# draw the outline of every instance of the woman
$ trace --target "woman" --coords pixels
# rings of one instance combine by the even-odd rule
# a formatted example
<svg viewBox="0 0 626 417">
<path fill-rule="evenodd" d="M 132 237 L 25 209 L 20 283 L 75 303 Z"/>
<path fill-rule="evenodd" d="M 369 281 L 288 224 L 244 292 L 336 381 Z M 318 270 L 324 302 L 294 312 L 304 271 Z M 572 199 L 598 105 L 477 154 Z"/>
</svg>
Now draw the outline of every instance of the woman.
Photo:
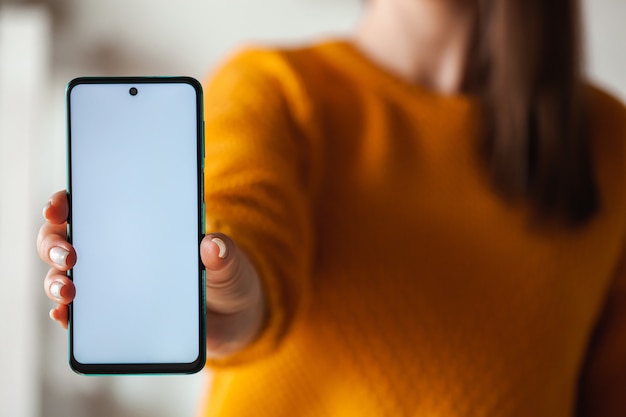
<svg viewBox="0 0 626 417">
<path fill-rule="evenodd" d="M 207 271 L 208 351 L 216 375 L 204 416 L 487 416 L 626 416 L 626 278 L 624 249 L 626 234 L 626 110 L 620 102 L 584 83 L 580 70 L 578 8 L 576 1 L 491 1 L 371 0 L 351 38 L 292 49 L 248 49 L 231 58 L 205 87 L 207 235 L 200 248 Z M 65 236 L 66 193 L 55 194 L 43 213 L 47 220 L 38 239 L 40 257 L 53 266 L 44 283 L 48 296 L 59 304 L 50 317 L 67 326 L 67 306 L 76 292 L 64 273 L 77 259 Z"/>
</svg>

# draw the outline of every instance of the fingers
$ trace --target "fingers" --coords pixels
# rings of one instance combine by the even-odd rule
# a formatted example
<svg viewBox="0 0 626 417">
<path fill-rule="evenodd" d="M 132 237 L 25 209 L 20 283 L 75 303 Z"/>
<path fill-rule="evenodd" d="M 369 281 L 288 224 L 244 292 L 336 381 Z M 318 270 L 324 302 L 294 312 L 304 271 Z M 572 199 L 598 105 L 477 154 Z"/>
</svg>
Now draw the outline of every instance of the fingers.
<svg viewBox="0 0 626 417">
<path fill-rule="evenodd" d="M 75 296 L 75 288 L 73 283 L 66 275 L 53 268 L 48 272 L 44 281 L 44 290 L 46 294 L 51 300 L 60 304 L 68 304 L 72 302 Z"/>
<path fill-rule="evenodd" d="M 58 270 L 65 271 L 73 267 L 76 261 L 76 254 L 73 248 L 67 241 L 67 233 L 65 224 L 68 214 L 68 201 L 65 191 L 59 191 L 53 195 L 44 208 L 43 214 L 47 221 L 40 229 L 37 238 L 37 243 L 38 253 L 41 259 Z"/>
<path fill-rule="evenodd" d="M 67 276 L 52 267 L 44 280 L 44 290 L 47 296 L 53 301 L 58 303 L 57 307 L 50 311 L 50 318 L 60 323 L 63 328 L 67 329 L 68 325 L 68 304 L 72 302 L 75 296 L 76 291 L 72 282 Z"/>
<path fill-rule="evenodd" d="M 217 314 L 235 314 L 249 309 L 259 303 L 261 296 L 260 284 L 258 275 L 248 259 L 242 251 L 238 249 L 232 240 L 223 234 L 210 234 L 203 239 L 200 249 L 201 257 L 206 269 L 206 292 L 207 308 Z"/>
<path fill-rule="evenodd" d="M 225 357 L 241 349 L 252 341 L 260 330 L 264 321 L 265 311 L 265 305 L 258 273 L 247 256 L 234 243 L 228 236 L 221 234 L 209 234 L 203 240 L 200 247 L 201 257 L 206 269 L 206 287 L 207 321 L 206 327 L 207 341 L 207 355 L 212 358 Z"/>
<path fill-rule="evenodd" d="M 76 254 L 73 248 L 67 241 L 66 223 L 69 212 L 69 206 L 65 190 L 54 193 L 43 209 L 43 216 L 47 222 L 40 228 L 37 239 L 37 248 L 40 258 L 52 266 L 44 280 L 44 291 L 50 299 L 58 303 L 57 307 L 50 310 L 50 318 L 58 322 L 67 330 L 68 324 L 68 305 L 75 297 L 75 288 L 72 282 L 63 272 L 73 267 L 76 262 Z"/>
<path fill-rule="evenodd" d="M 49 316 L 53 320 L 58 322 L 64 329 L 68 329 L 69 306 L 63 304 L 59 304 L 56 308 L 50 310 Z"/>
<path fill-rule="evenodd" d="M 62 224 L 66 222 L 68 217 L 69 211 L 69 206 L 66 191 L 62 190 L 63 191 L 59 191 L 52 195 L 50 199 L 43 209 L 43 215 L 47 222 L 54 224 Z"/>
<path fill-rule="evenodd" d="M 37 240 L 37 247 L 39 256 L 42 260 L 58 270 L 62 271 L 66 271 L 72 268 L 75 264 L 77 259 L 75 250 L 67 241 L 66 226 L 62 225 L 46 223 L 40 228 Z"/>
<path fill-rule="evenodd" d="M 201 255 L 202 261 L 207 270 L 214 272 L 213 279 L 217 279 L 222 276 L 227 279 L 228 270 L 225 268 L 234 262 L 240 262 L 237 258 L 237 249 L 233 241 L 225 235 L 221 234 L 211 234 L 204 237 L 201 243 Z"/>
</svg>

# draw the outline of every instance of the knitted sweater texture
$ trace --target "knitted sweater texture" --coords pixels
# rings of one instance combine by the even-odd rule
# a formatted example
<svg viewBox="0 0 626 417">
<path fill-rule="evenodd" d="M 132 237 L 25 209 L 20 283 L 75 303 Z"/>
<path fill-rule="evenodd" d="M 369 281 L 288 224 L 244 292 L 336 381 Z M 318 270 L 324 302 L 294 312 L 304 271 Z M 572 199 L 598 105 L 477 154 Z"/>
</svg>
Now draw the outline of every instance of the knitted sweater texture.
<svg viewBox="0 0 626 417">
<path fill-rule="evenodd" d="M 529 227 L 529 206 L 505 201 L 495 193 L 476 151 L 481 132 L 479 104 L 470 95 L 442 96 L 406 82 L 371 62 L 346 41 L 332 41 L 301 48 L 279 49 L 250 48 L 236 54 L 215 72 L 205 87 L 205 185 L 208 232 L 226 232 L 249 255 L 261 275 L 268 302 L 267 320 L 261 334 L 250 346 L 234 356 L 211 362 L 215 377 L 200 415 L 274 417 L 318 416 L 521 417 L 626 416 L 626 108 L 614 98 L 590 86 L 593 161 L 602 199 L 601 212 L 581 229 Z"/>
</svg>

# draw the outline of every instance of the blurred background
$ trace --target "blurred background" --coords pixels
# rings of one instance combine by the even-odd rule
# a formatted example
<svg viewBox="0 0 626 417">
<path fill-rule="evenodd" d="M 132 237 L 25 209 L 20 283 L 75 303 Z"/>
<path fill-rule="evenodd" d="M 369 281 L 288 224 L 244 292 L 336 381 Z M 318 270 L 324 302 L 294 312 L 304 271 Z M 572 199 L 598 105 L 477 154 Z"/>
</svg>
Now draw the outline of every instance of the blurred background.
<svg viewBox="0 0 626 417">
<path fill-rule="evenodd" d="M 3 290 L 0 303 L 0 417 L 138 417 L 193 416 L 210 381 L 209 371 L 192 376 L 159 377 L 84 377 L 72 373 L 67 363 L 67 333 L 47 318 L 52 305 L 43 294 L 42 281 L 47 269 L 38 259 L 35 250 L 35 236 L 42 221 L 41 210 L 51 193 L 65 187 L 65 137 L 64 88 L 71 78 L 87 75 L 189 75 L 203 80 L 222 58 L 235 48 L 250 43 L 294 44 L 343 34 L 355 24 L 362 6 L 360 0 L 188 0 L 166 1 L 142 0 L 13 0 L 0 0 L 0 278 Z M 626 100 L 626 0 L 584 0 L 587 42 L 588 74 L 596 82 Z"/>
</svg>

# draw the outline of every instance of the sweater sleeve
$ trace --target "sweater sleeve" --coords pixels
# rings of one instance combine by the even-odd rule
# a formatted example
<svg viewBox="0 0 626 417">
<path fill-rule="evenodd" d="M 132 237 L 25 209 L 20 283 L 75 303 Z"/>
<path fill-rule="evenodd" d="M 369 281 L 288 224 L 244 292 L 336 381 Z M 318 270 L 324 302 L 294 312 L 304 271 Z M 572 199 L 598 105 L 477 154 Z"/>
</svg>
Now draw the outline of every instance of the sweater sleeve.
<svg viewBox="0 0 626 417">
<path fill-rule="evenodd" d="M 249 256 L 260 275 L 268 306 L 266 321 L 260 335 L 250 346 L 230 357 L 209 362 L 209 366 L 219 367 L 237 365 L 261 358 L 275 350 L 305 304 L 310 274 L 312 239 L 309 186 L 310 174 L 306 139 L 297 126 L 284 80 L 287 76 L 286 64 L 277 52 L 249 50 L 236 55 L 218 70 L 205 85 L 205 168 L 204 183 L 207 233 L 220 232 L 227 234 Z"/>
<path fill-rule="evenodd" d="M 580 385 L 578 417 L 613 417 L 626 416 L 626 250 L 625 250 L 615 279 L 609 291 L 605 306 L 592 338 Z"/>
<path fill-rule="evenodd" d="M 611 417 L 626 416 L 626 231 L 622 241 L 622 252 L 616 267 L 615 274 L 608 290 L 603 309 L 594 329 L 587 353 L 586 362 L 582 370 L 579 388 L 578 417 Z M 626 214 L 626 107 L 618 101 L 602 93 L 596 99 L 598 111 L 611 121 L 603 126 L 605 136 L 610 135 L 616 139 L 608 143 L 607 149 L 614 154 L 617 168 L 612 175 L 612 192 L 622 202 L 619 204 L 622 220 Z M 617 223 L 614 227 L 622 227 Z"/>
</svg>

